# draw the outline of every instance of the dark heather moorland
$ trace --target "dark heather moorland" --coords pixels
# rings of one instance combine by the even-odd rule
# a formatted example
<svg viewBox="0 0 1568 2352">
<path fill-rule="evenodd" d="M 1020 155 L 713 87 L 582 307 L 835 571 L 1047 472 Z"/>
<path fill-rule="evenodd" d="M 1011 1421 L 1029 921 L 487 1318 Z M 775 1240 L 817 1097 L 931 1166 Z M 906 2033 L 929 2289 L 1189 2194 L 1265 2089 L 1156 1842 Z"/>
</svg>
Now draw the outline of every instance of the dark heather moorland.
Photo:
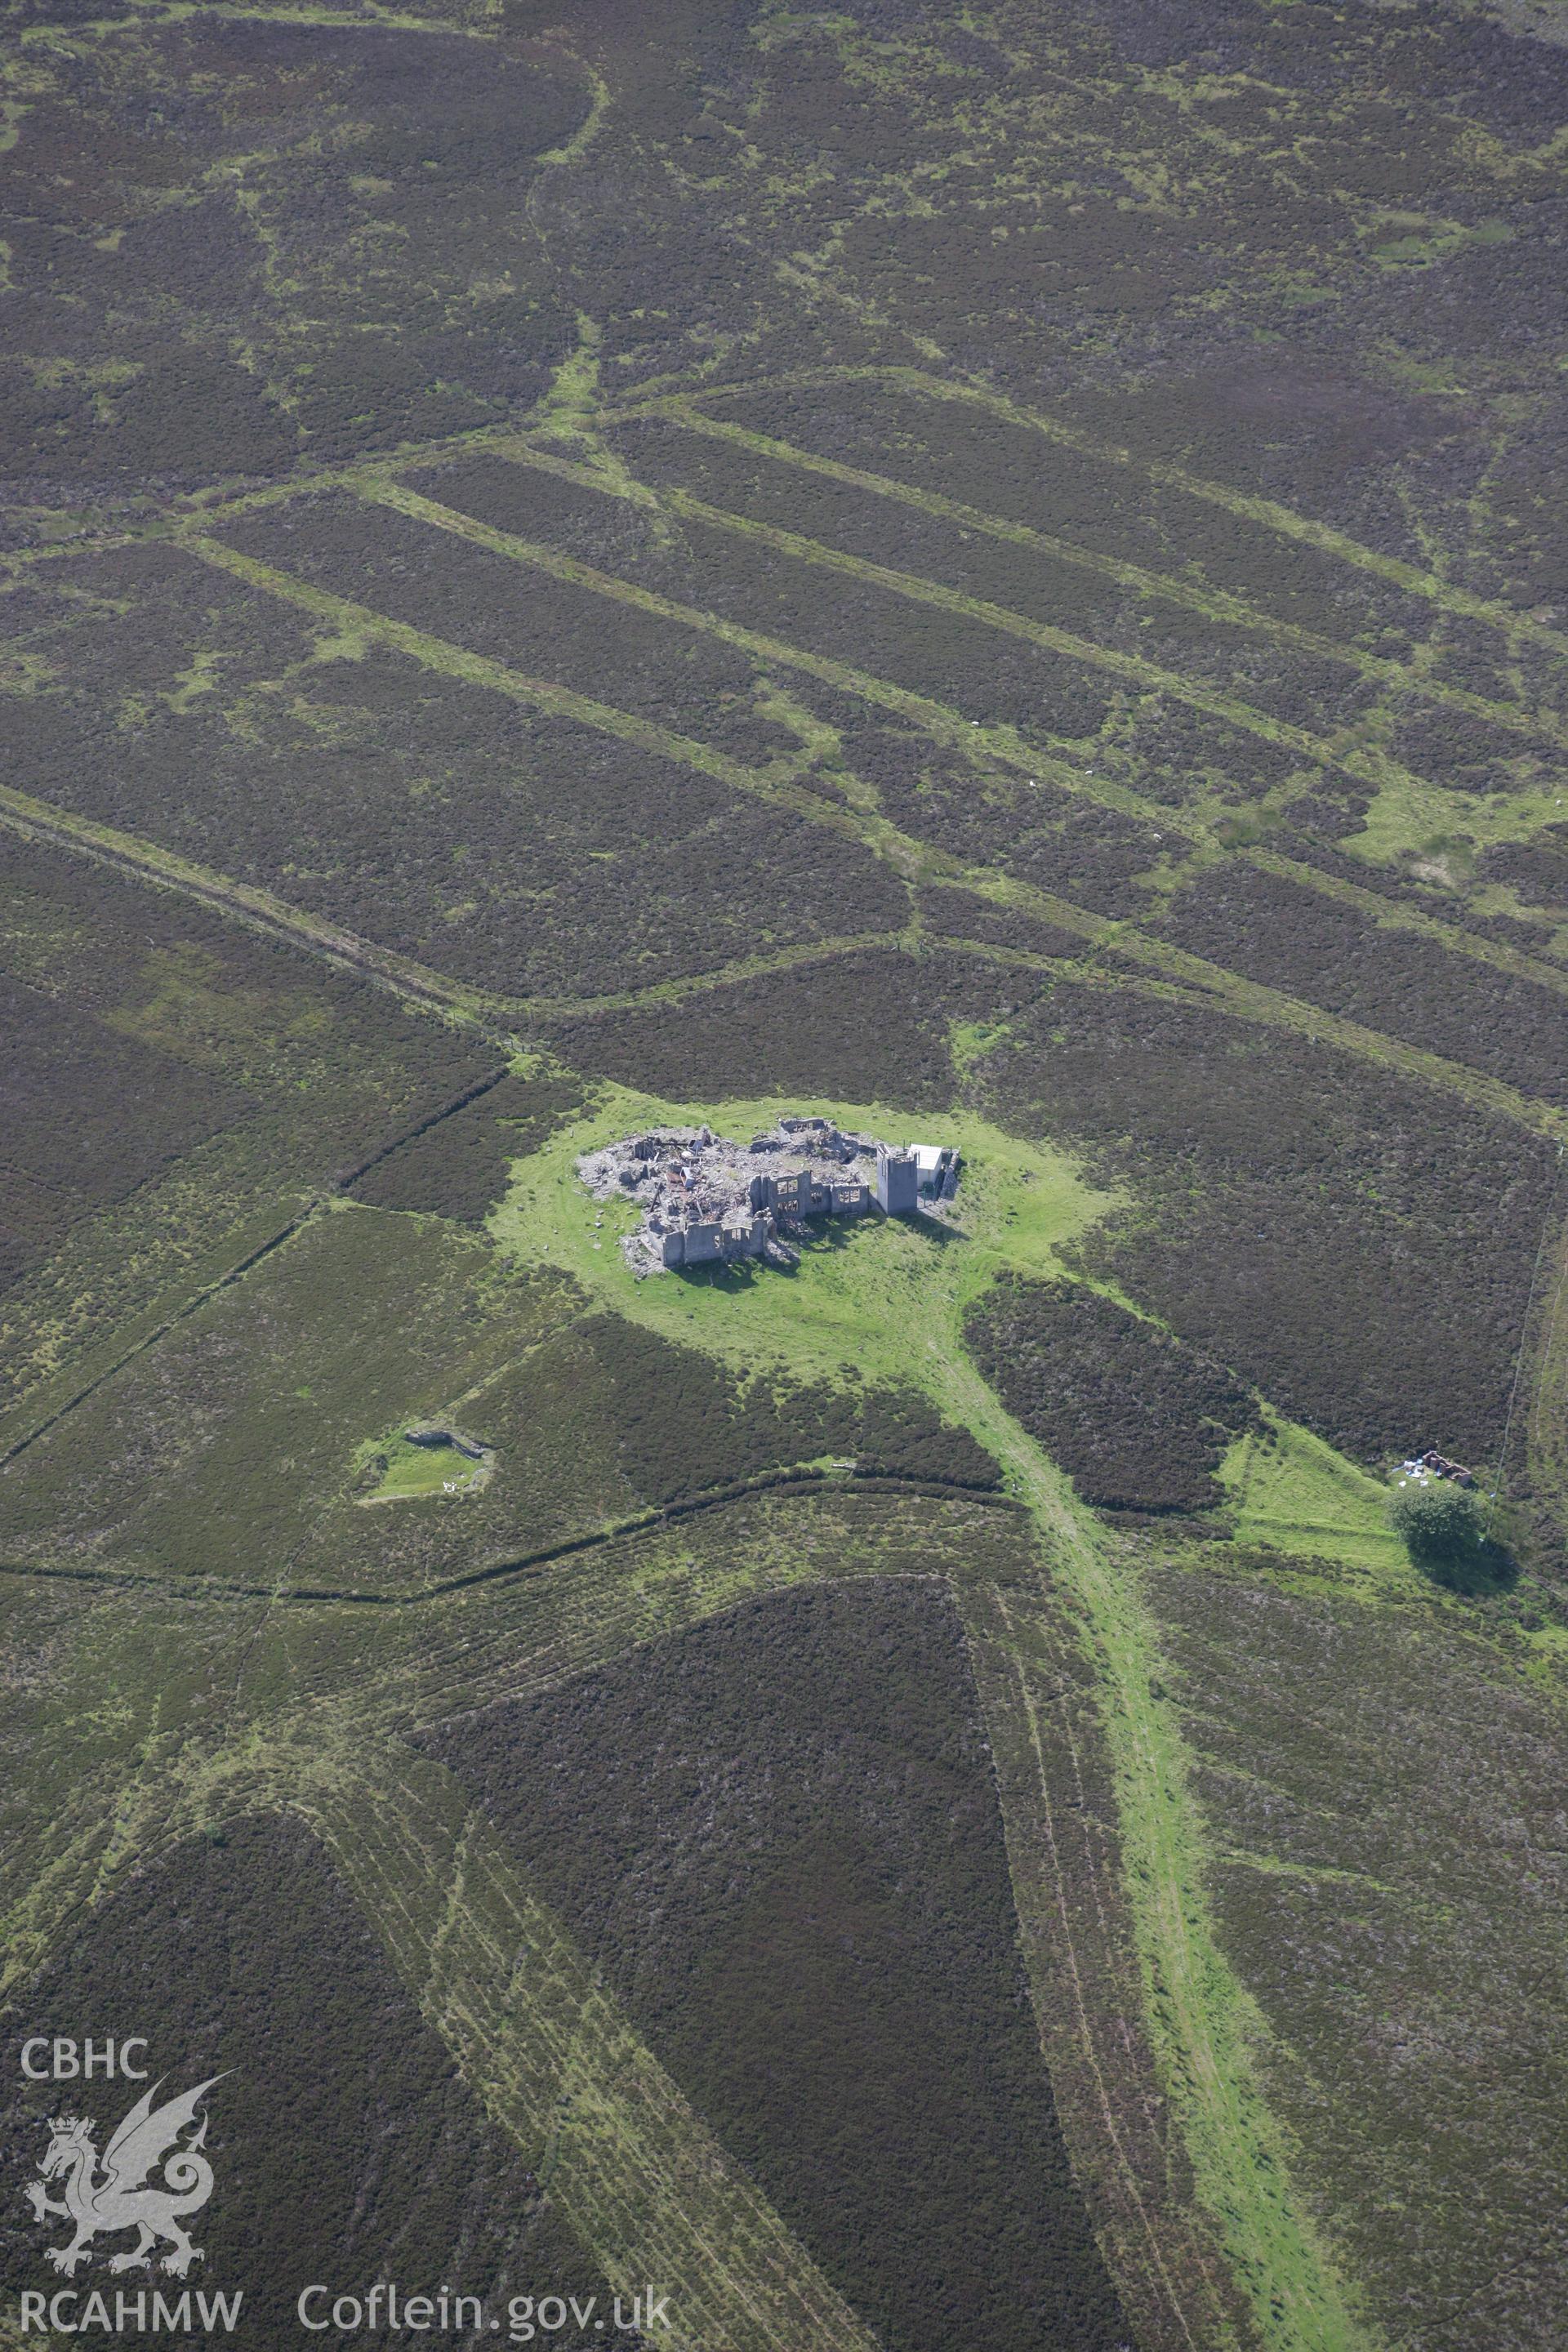
<svg viewBox="0 0 1568 2352">
<path fill-rule="evenodd" d="M 1560 2352 L 1567 2293 L 1568 1585 L 1568 534 L 1563 487 L 1568 25 L 1562 0 L 7 0 L 0 54 L 0 2346 L 540 2343 L 702 2352 Z M 577 1181 L 580 1153 L 658 1126 L 749 1138 L 791 1110 L 963 1152 L 950 1214 L 816 1224 L 792 1270 L 749 1262 L 637 1281 L 616 1244 L 637 1213 Z M 84 2038 L 144 2041 L 154 2106 L 204 2086 L 139 2171 L 158 2216 L 184 2179 L 194 2255 L 138 2240 L 109 2146 L 142 2082 L 49 2069 Z M 1476 1542 L 1447 1562 L 1411 1552 L 1389 1516 L 1407 1457 L 1431 1450 L 1474 1476 Z M 368 2297 L 472 2298 L 429 2331 Z M 314 2282 L 348 2304 L 311 2333 L 298 2298 Z"/>
</svg>

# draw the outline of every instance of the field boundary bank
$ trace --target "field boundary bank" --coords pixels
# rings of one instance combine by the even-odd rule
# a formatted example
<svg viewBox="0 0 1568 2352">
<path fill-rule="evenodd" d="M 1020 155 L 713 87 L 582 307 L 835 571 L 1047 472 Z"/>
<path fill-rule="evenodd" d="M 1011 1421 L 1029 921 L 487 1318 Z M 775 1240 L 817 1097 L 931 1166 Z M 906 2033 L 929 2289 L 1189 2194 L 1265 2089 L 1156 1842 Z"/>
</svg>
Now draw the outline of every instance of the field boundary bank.
<svg viewBox="0 0 1568 2352">
<path fill-rule="evenodd" d="M 1289 1029 L 1454 1094 L 1553 1141 L 1568 1132 L 1568 1116 L 1475 1069 L 1376 1031 L 1142 933 L 1126 920 L 1095 914 L 1022 880 L 972 866 L 844 803 L 831 803 L 801 787 L 784 788 L 692 741 L 696 768 L 816 822 L 882 856 L 908 881 L 957 886 L 987 903 L 1024 909 L 1097 947 L 1110 947 L 1168 981 L 1184 982 L 1237 1019 Z M 665 731 L 540 683 L 340 596 L 318 590 L 194 535 L 190 551 L 286 600 L 384 638 L 420 663 L 534 704 L 578 704 L 563 714 L 594 725 L 590 711 L 601 712 L 609 732 L 680 763 L 689 740 L 645 740 Z M 230 884 L 170 853 L 0 787 L 0 823 L 95 856 L 148 881 L 176 888 L 247 921 L 249 886 Z M 465 1020 L 493 1044 L 515 1050 L 521 1040 L 492 1032 L 473 1007 L 475 993 L 446 982 L 437 999 L 423 969 L 414 966 L 417 985 L 405 985 L 393 974 L 385 984 L 438 1018 Z M 297 944 L 373 978 L 381 976 L 379 963 L 362 964 L 330 928 L 300 916 L 298 935 L 279 922 L 284 901 L 258 908 L 259 925 L 276 925 Z"/>
<path fill-rule="evenodd" d="M 1071 796 L 1180 835 L 1197 849 L 1253 866 L 1367 915 L 1379 929 L 1413 932 L 1455 953 L 1568 996 L 1568 970 L 1552 961 L 1478 933 L 1428 909 L 1392 898 L 1369 886 L 1260 845 L 1227 845 L 1208 820 L 1183 806 L 1152 800 L 1129 784 L 1087 772 L 1051 750 L 1031 747 L 1010 727 L 981 724 L 977 747 L 974 724 L 951 707 L 860 668 L 603 572 L 567 552 L 508 530 L 397 484 L 380 480 L 368 469 L 354 495 L 589 591 L 710 636 L 765 661 L 781 663 L 920 725 L 933 741 L 958 751 L 983 773 L 998 766 L 1043 776 Z M 525 463 L 601 495 L 657 508 L 664 494 L 615 478 L 550 452 L 507 451 L 508 462 Z"/>
<path fill-rule="evenodd" d="M 1449 681 L 1265 611 L 1231 589 L 1159 572 L 894 477 L 877 473 L 703 412 L 700 394 L 668 399 L 658 413 L 681 429 L 761 455 L 969 530 L 1110 580 L 1148 599 L 1165 599 L 1215 621 L 1258 632 L 1322 659 L 1338 662 L 1396 692 L 1443 702 L 1515 731 L 1568 748 L 1568 730 L 1557 713 L 1490 699 Z"/>
<path fill-rule="evenodd" d="M 1556 655 L 1568 655 L 1568 637 L 1525 614 L 1447 582 L 1440 575 L 1399 557 L 1384 555 L 1337 529 L 1276 501 L 1165 460 L 1142 457 L 1129 446 L 1103 440 L 1088 430 L 1011 399 L 975 377 L 943 378 L 906 363 L 889 362 L 803 368 L 730 384 L 703 383 L 690 389 L 627 396 L 605 406 L 607 420 L 678 404 L 858 381 L 892 383 L 931 403 L 968 404 L 1094 460 L 1145 475 L 1147 478 L 1254 520 L 1284 538 L 1297 540 L 1352 566 L 1373 572 L 1436 605 L 1497 627 L 1506 635 L 1526 637 Z"/>
<path fill-rule="evenodd" d="M 403 1148 L 425 1136 L 447 1120 L 487 1096 L 513 1073 L 508 1062 L 442 1104 L 358 1160 L 333 1173 L 333 1192 L 343 1194 L 373 1170 Z"/>
<path fill-rule="evenodd" d="M 1021 1517 L 1028 1514 L 1008 1493 L 936 1479 L 902 1478 L 895 1474 L 840 1475 L 794 1469 L 763 1475 L 646 1512 L 405 1593 L 243 1582 L 205 1576 L 155 1575 L 127 1569 L 73 1567 L 0 1559 L 0 1575 L 133 1589 L 198 1599 L 227 1599 L 300 1605 L 345 1605 L 391 1609 L 425 1607 L 487 1584 L 531 1575 L 565 1559 L 637 1540 L 708 1512 L 778 1494 L 802 1500 L 818 1495 L 839 1500 L 849 1495 L 882 1493 L 942 1504 L 972 1505 Z"/>
<path fill-rule="evenodd" d="M 336 593 L 320 589 L 195 533 L 185 543 L 199 559 L 335 624 L 379 637 L 428 668 L 495 690 L 536 709 L 574 719 L 803 816 L 881 856 L 907 881 L 952 882 L 994 904 L 1029 909 L 1062 929 L 1210 991 L 1225 1008 L 1273 1025 L 1289 1027 L 1466 1096 L 1554 1140 L 1568 1129 L 1567 1116 L 1465 1066 L 1384 1034 L 1157 940 L 1116 918 L 1099 916 L 1036 886 L 969 865 L 847 803 L 829 801 L 796 784 L 787 787 L 704 744 L 571 690 L 542 681 Z"/>
<path fill-rule="evenodd" d="M 98 1371 L 42 1420 L 0 1449 L 0 1469 L 17 1457 L 88 1400 L 118 1373 L 225 1288 L 242 1278 L 301 1230 L 325 1207 L 381 1161 L 481 1097 L 511 1073 L 510 1064 L 447 1101 L 377 1147 L 369 1156 L 335 1172 L 329 1188 L 306 1191 L 300 1211 L 232 1265 L 188 1295 L 158 1319 L 157 1323 Z M 0 1430 L 24 1416 L 26 1396 L 0 1419 Z"/>
<path fill-rule="evenodd" d="M 50 1412 L 47 1416 L 0 1451 L 0 1469 L 22 1455 L 141 1355 L 158 1345 L 172 1330 L 294 1238 L 321 1211 L 323 1197 L 314 1197 L 290 1219 L 226 1270 L 198 1289 Z"/>
</svg>

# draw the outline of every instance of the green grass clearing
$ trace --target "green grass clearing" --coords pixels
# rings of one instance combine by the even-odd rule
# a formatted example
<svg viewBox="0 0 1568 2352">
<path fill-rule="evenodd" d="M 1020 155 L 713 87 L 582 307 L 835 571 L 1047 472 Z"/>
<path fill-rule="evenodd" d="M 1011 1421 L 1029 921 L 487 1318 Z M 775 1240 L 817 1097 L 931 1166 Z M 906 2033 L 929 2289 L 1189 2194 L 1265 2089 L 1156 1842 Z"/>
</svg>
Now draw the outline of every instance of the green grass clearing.
<svg viewBox="0 0 1568 2352">
<path fill-rule="evenodd" d="M 379 1482 L 374 1490 L 355 1496 L 363 1504 L 457 1495 L 476 1491 L 487 1482 L 492 1467 L 490 1458 L 471 1459 L 451 1444 L 415 1444 L 400 1431 L 361 1448 L 357 1460 L 360 1467 L 368 1472 L 380 1471 Z"/>
<path fill-rule="evenodd" d="M 1309 1432 L 1264 1407 L 1265 1431 L 1246 1433 L 1228 1448 L 1217 1473 L 1236 1509 L 1237 1542 L 1297 1557 L 1308 1556 L 1395 1577 L 1406 1585 L 1412 1578 L 1404 1545 L 1388 1522 L 1389 1488 Z"/>
</svg>

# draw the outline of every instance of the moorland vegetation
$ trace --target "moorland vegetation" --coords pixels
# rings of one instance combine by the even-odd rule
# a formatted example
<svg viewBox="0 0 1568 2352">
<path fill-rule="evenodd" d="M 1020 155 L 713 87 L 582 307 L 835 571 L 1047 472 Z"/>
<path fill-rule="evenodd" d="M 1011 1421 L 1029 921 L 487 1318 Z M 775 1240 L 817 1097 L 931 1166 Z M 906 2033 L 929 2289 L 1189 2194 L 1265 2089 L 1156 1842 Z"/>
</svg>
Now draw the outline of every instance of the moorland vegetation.
<svg viewBox="0 0 1568 2352">
<path fill-rule="evenodd" d="M 869 2352 L 873 2336 L 1178 2352 L 1551 2352 L 1568 2280 L 1554 1916 L 1568 1593 L 1563 1006 L 1568 981 L 1559 198 L 1568 60 L 1543 12 L 1102 0 L 1094 8 L 854 0 L 826 15 L 719 0 L 414 0 L 400 11 L 20 0 L 3 76 L 4 826 L 0 1569 L 6 1578 L 0 1881 L 8 2025 L 102 2002 L 260 2088 L 212 2212 L 214 2261 L 351 2243 L 369 2273 L 634 2285 L 660 2247 L 702 2352 Z M 636 1287 L 573 1178 L 576 1152 L 639 1121 L 766 1118 L 787 1104 L 900 1134 L 940 1116 L 968 1160 L 959 1238 L 873 1226 L 812 1244 L 788 1281 L 716 1273 Z M 1415 1442 L 1479 1465 L 1512 1557 L 1426 1562 L 1389 1522 L 1387 1469 Z M 484 1485 L 363 1508 L 365 1463 L 443 1418 L 494 1447 Z M 18 2220 L 33 2124 L 5 2145 L 5 2286 L 37 2267 Z"/>
</svg>

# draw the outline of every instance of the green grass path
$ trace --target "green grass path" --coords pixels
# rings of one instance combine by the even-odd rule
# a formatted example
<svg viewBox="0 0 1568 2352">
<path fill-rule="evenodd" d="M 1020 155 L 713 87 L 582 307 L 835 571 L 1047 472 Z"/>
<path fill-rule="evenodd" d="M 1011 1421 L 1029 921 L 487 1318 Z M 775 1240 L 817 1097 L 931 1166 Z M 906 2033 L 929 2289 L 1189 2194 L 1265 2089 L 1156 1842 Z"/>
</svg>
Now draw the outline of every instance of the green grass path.
<svg viewBox="0 0 1568 2352">
<path fill-rule="evenodd" d="M 647 2282 L 671 2294 L 669 2341 L 724 2352 L 871 2352 L 872 2340 L 751 2180 L 734 2166 L 551 1912 L 534 1896 L 504 1843 L 445 1769 L 404 1746 L 356 1749 L 351 1768 L 295 1801 L 321 1836 L 426 2015 L 458 2057 L 466 2079 L 515 2140 L 549 2196 L 616 2289 L 628 2298 Z"/>
<path fill-rule="evenodd" d="M 1291 2181 L 1284 2139 L 1263 2095 L 1253 2054 L 1261 2018 L 1219 1950 L 1204 1890 L 1206 1847 L 1174 1713 L 1157 1694 L 1157 1633 L 1131 1572 L 1063 1477 L 980 1378 L 963 1344 L 963 1315 L 1000 1272 L 1052 1273 L 1058 1251 L 1112 1205 L 1065 1160 L 963 1115 L 938 1123 L 966 1153 L 959 1236 L 942 1238 L 925 1221 L 869 1223 L 809 1246 L 794 1277 L 749 1269 L 636 1282 L 615 1249 L 594 1250 L 589 1202 L 575 1177 L 575 1157 L 594 1142 L 650 1124 L 709 1120 L 721 1132 L 744 1136 L 791 1106 L 771 1101 L 676 1107 L 610 1088 L 595 1113 L 518 1169 L 514 1190 L 491 1220 L 497 1239 L 521 1256 L 560 1265 L 621 1313 L 721 1357 L 743 1374 L 784 1365 L 797 1378 L 858 1372 L 917 1384 L 991 1450 L 1034 1520 L 1057 1587 L 1078 1610 L 1110 1754 L 1122 1866 L 1142 1975 L 1144 2019 L 1204 2209 L 1270 2352 L 1349 2352 L 1371 2343 Z M 1145 2296 L 1183 2297 L 1134 2185 L 1123 2202 L 1127 2235 L 1146 2230 Z M 890 1108 L 816 1102 L 792 1106 L 900 1139 L 908 1121 Z M 1029 1644 L 1004 1611 L 991 1636 L 1025 1655 Z M 1188 2324 L 1215 2341 L 1213 2294 Z M 1060 1958 L 1057 1949 L 1033 1955 L 1037 1990 Z M 1026 1675 L 1016 1681 L 1025 1721 L 1040 1702 Z M 1040 1890 L 1020 1888 L 1020 1917 L 1040 1916 Z M 612 1204 L 602 1238 L 637 1212 Z"/>
<path fill-rule="evenodd" d="M 952 883 L 991 904 L 1026 910 L 1093 944 L 1102 944 L 1162 975 L 1211 993 L 1218 1006 L 1242 1019 L 1289 1028 L 1455 1093 L 1554 1139 L 1564 1131 L 1563 1114 L 1468 1066 L 1384 1034 L 1263 983 L 1241 979 L 1225 968 L 1119 920 L 1100 915 L 1013 876 L 967 865 L 871 811 L 829 798 L 769 769 L 752 766 L 671 729 L 547 680 L 536 678 L 353 600 L 314 585 L 196 532 L 184 543 L 204 562 L 329 623 L 348 643 L 384 643 L 436 673 L 486 687 L 545 715 L 567 718 L 705 775 L 859 844 L 910 883 Z"/>
<path fill-rule="evenodd" d="M 942 1349 L 933 1393 L 995 1454 L 1036 1519 L 1053 1573 L 1080 1604 L 1096 1654 L 1104 1719 L 1115 1767 L 1120 1831 L 1144 1973 L 1146 2013 L 1202 2200 L 1217 2223 L 1236 2276 L 1247 2293 L 1268 2344 L 1329 2352 L 1367 2340 L 1350 2313 L 1331 2260 L 1293 2193 L 1282 2137 L 1263 2096 L 1251 2056 L 1262 2019 L 1219 1950 L 1203 1889 L 1207 1843 L 1188 1783 L 1184 1748 L 1173 1713 L 1155 1694 L 1160 1659 L 1155 1629 L 1128 1570 L 1111 1557 L 1106 1536 L 1032 1439 L 1003 1407 L 959 1349 Z M 1031 1713 L 1037 1700 L 1025 1688 L 1018 1703 Z"/>
</svg>

